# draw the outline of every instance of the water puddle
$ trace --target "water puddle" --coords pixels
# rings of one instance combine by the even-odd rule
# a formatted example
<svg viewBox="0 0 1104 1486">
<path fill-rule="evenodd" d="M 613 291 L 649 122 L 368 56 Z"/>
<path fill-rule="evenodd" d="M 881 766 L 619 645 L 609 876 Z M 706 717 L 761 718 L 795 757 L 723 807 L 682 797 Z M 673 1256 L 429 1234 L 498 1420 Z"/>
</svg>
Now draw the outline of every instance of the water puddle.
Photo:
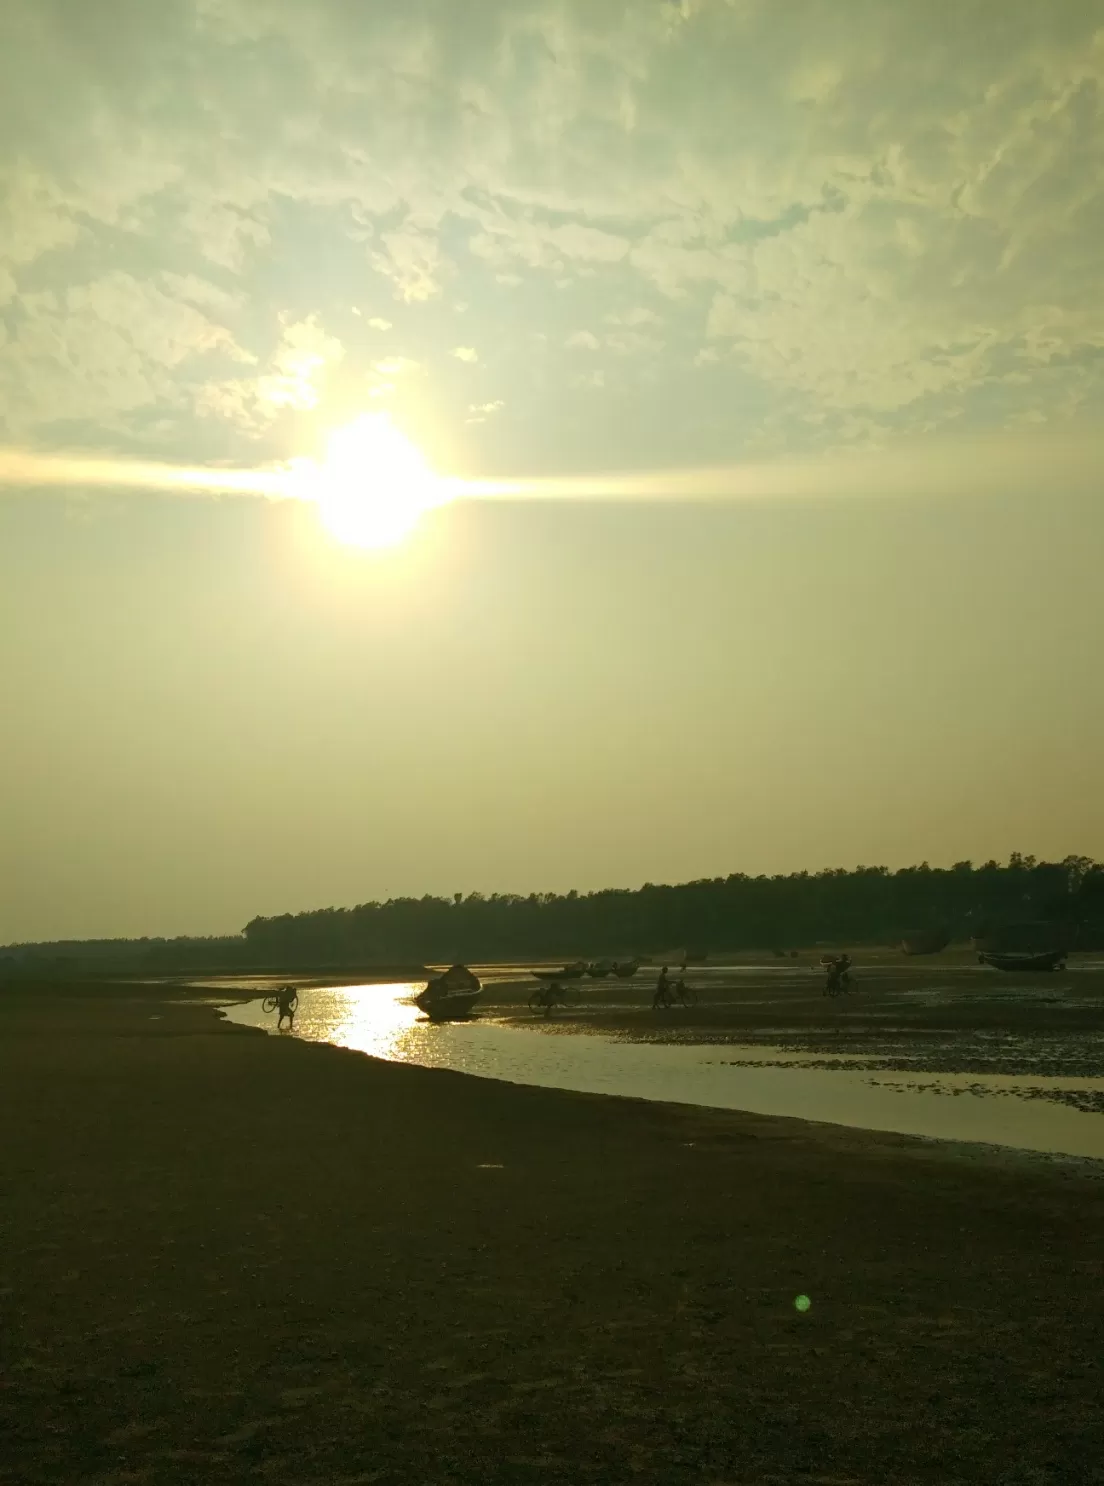
<svg viewBox="0 0 1104 1486">
<path fill-rule="evenodd" d="M 625 1041 L 593 1034 L 545 1036 L 541 1031 L 500 1025 L 486 1018 L 441 1025 L 430 1023 L 412 1003 L 425 982 L 302 989 L 293 1036 L 354 1049 L 381 1058 L 523 1084 L 746 1111 L 926 1137 L 1000 1145 L 1034 1151 L 1104 1159 L 1104 1077 L 911 1070 L 905 1056 L 888 1068 L 880 1054 L 805 1052 L 766 1045 L 671 1045 Z M 225 1009 L 228 1021 L 274 1031 L 276 1019 L 258 1000 Z"/>
</svg>

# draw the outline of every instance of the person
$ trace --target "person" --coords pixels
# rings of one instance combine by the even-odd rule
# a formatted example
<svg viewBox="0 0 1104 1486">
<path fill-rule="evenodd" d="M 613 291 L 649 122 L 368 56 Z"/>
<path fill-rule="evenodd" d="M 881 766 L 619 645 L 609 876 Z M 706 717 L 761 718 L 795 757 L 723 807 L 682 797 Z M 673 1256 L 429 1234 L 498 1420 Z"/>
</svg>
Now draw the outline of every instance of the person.
<svg viewBox="0 0 1104 1486">
<path fill-rule="evenodd" d="M 556 1004 L 565 1000 L 564 993 L 559 981 L 553 981 L 548 987 L 545 993 L 544 1000 L 545 1015 L 549 1018 Z"/>
<path fill-rule="evenodd" d="M 836 995 L 849 989 L 851 985 L 851 978 L 849 972 L 852 962 L 851 957 L 846 953 L 834 957 L 827 963 L 827 978 L 825 988 L 825 995 Z"/>
<path fill-rule="evenodd" d="M 668 967 L 664 965 L 658 978 L 652 1005 L 654 1010 L 662 1006 L 666 1007 L 670 1005 L 671 996 Z"/>
<path fill-rule="evenodd" d="M 279 1013 L 277 1026 L 278 1030 L 282 1029 L 283 1021 L 287 1019 L 289 1030 L 293 1029 L 297 993 L 295 987 L 290 985 L 284 985 L 277 994 L 277 1000 Z"/>
</svg>

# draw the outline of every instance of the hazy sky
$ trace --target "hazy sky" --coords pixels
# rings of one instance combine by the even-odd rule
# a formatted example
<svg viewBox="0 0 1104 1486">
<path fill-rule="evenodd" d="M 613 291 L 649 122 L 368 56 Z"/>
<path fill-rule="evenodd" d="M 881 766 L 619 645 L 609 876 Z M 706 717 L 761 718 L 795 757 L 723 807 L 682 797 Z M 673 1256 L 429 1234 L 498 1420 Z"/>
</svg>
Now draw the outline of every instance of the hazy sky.
<svg viewBox="0 0 1104 1486">
<path fill-rule="evenodd" d="M 672 0 L 6 0 L 0 15 L 0 467 L 6 449 L 250 467 L 314 452 L 331 429 L 383 408 L 439 470 L 469 476 L 554 476 L 731 466 L 732 500 L 460 502 L 434 514 L 405 546 L 374 556 L 339 547 L 302 504 L 10 485 L 0 495 L 0 941 L 69 935 L 229 931 L 261 913 L 410 893 L 584 887 L 876 862 L 1104 852 L 1104 481 L 1104 15 L 1090 2 Z"/>
</svg>

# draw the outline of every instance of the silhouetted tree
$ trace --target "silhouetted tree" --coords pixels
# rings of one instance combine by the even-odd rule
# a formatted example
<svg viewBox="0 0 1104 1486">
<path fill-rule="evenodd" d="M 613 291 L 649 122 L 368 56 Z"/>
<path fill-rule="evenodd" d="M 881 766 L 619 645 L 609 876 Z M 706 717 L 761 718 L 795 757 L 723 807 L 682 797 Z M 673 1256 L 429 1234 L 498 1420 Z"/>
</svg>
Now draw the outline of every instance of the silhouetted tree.
<svg viewBox="0 0 1104 1486">
<path fill-rule="evenodd" d="M 648 882 L 636 891 L 611 889 L 584 894 L 468 894 L 465 898 L 400 900 L 253 920 L 243 931 L 248 945 L 267 961 L 320 963 L 349 957 L 428 961 L 657 953 L 682 944 L 711 951 L 840 943 L 896 943 L 905 932 L 941 928 L 957 936 L 990 935 L 1022 923 L 1049 924 L 1069 938 L 1104 917 L 1104 868 L 1086 857 L 1073 857 L 1051 864 L 1016 852 L 1004 867 L 991 860 L 978 867 L 965 860 L 944 869 L 926 863 L 892 872 L 882 865 L 757 877 L 739 874 L 670 886 Z"/>
<path fill-rule="evenodd" d="M 6 976 L 40 973 L 196 973 L 262 967 L 275 969 L 420 965 L 460 961 L 595 957 L 664 953 L 678 946 L 707 951 L 896 943 L 906 934 L 941 931 L 960 938 L 1010 935 L 1024 942 L 1062 940 L 1062 948 L 1104 948 L 1104 865 L 1080 855 L 1049 863 L 1015 852 L 1006 865 L 960 861 L 945 869 L 922 864 L 893 871 L 881 865 L 757 877 L 739 873 L 675 885 L 647 883 L 637 890 L 609 889 L 593 892 L 425 896 L 252 919 L 240 936 L 205 939 L 95 941 L 2 947 L 0 973 Z"/>
</svg>

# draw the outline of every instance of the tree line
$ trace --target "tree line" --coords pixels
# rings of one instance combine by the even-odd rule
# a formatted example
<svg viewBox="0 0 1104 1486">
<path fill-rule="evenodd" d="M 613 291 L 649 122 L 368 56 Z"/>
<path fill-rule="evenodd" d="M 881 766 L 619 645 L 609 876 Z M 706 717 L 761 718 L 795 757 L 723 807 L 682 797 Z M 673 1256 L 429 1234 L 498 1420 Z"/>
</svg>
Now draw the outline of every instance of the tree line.
<svg viewBox="0 0 1104 1486">
<path fill-rule="evenodd" d="M 937 932 L 956 940 L 987 939 L 993 947 L 1104 948 L 1104 865 L 1081 855 L 1050 863 L 1014 852 L 1007 863 L 962 861 L 942 869 L 926 863 L 893 871 L 880 865 L 769 876 L 738 874 L 677 884 L 588 892 L 428 896 L 254 918 L 237 937 L 111 940 L 8 946 L 0 952 L 0 973 L 193 974 L 235 970 L 386 966 L 407 967 L 450 962 L 513 961 L 662 955 L 681 949 L 709 955 L 729 951 L 895 944 L 908 934 Z"/>
<path fill-rule="evenodd" d="M 1047 940 L 1057 934 L 1072 940 L 1104 939 L 1104 866 L 1080 855 L 1049 863 L 1016 853 L 1006 864 L 959 862 L 946 869 L 923 864 L 894 871 L 878 866 L 770 876 L 737 874 L 676 885 L 647 884 L 636 890 L 609 889 L 593 892 L 428 896 L 253 919 L 244 929 L 244 939 L 263 959 L 292 964 L 417 960 L 421 962 L 514 960 L 663 954 L 678 947 L 708 954 L 722 951 L 801 948 L 824 944 L 892 944 L 917 931 L 942 931 L 952 938 Z"/>
</svg>

